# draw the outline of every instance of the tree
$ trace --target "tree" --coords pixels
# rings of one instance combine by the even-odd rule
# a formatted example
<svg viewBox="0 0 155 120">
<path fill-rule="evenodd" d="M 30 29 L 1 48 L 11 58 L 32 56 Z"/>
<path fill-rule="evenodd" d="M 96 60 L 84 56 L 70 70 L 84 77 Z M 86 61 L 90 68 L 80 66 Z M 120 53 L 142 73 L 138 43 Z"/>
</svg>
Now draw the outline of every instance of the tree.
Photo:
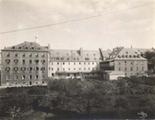
<svg viewBox="0 0 155 120">
<path fill-rule="evenodd" d="M 154 73 L 155 73 L 155 51 L 150 51 L 152 52 L 149 51 L 145 53 L 145 57 L 148 61 L 148 69 Z"/>
</svg>

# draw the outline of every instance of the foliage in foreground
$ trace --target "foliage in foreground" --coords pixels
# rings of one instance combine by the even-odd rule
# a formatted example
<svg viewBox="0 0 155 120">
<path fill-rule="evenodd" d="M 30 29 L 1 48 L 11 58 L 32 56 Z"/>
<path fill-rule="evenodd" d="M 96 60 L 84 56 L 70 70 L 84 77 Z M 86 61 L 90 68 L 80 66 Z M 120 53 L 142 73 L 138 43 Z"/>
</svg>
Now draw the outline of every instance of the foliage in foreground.
<svg viewBox="0 0 155 120">
<path fill-rule="evenodd" d="M 76 80 L 50 80 L 48 86 L 49 87 L 42 87 L 20 88 L 9 88 L 0 90 L 1 97 L 0 100 L 0 116 L 8 116 L 11 118 L 12 116 L 16 117 L 15 119 L 25 120 L 23 116 L 28 116 L 30 115 L 29 111 L 37 112 L 44 112 L 46 117 L 51 113 L 56 116 L 67 115 L 66 112 L 75 113 L 79 115 L 88 115 L 86 116 L 97 115 L 102 117 L 104 116 L 112 118 L 112 117 L 125 118 L 138 118 L 137 112 L 143 112 L 148 113 L 149 118 L 155 118 L 155 78 L 139 78 L 133 77 L 133 78 L 116 81 L 111 81 L 85 80 L 83 81 L 75 79 Z"/>
</svg>

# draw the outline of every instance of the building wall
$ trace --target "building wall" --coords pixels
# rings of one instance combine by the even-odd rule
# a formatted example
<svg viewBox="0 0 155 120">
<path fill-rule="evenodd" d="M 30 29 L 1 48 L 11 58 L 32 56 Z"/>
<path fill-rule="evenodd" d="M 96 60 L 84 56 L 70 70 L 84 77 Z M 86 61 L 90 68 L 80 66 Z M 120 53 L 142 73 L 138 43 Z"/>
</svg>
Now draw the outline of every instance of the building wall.
<svg viewBox="0 0 155 120">
<path fill-rule="evenodd" d="M 115 60 L 115 64 L 114 69 L 116 71 L 122 71 L 126 73 L 124 74 L 128 77 L 136 75 L 140 75 L 143 74 L 148 70 L 147 65 L 147 60 L 141 60 L 143 59 L 136 60 L 138 59 L 133 59 L 131 60 Z"/>
<path fill-rule="evenodd" d="M 86 72 L 99 71 L 99 62 L 95 61 L 50 61 L 49 64 L 49 70 L 48 74 L 49 72 L 49 77 L 55 77 L 53 76 L 57 74 L 56 73 L 62 72 L 71 73 L 82 72 Z"/>
<path fill-rule="evenodd" d="M 6 50 L 2 50 L 2 85 L 10 85 L 23 84 L 27 85 L 44 83 L 44 81 L 43 80 L 48 77 L 48 54 L 47 52 L 35 51 L 24 51 Z"/>
</svg>

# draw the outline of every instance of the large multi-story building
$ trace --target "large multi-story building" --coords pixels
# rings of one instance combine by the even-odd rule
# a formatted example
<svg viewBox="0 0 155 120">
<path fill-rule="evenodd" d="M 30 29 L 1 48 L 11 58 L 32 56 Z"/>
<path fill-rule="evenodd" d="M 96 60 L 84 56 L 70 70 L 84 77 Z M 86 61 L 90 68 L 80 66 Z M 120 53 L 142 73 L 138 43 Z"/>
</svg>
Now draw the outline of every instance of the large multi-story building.
<svg viewBox="0 0 155 120">
<path fill-rule="evenodd" d="M 41 46 L 38 44 L 34 42 L 25 42 L 23 43 L 2 49 L 1 53 L 2 59 L 2 67 L 1 84 L 4 85 L 26 85 L 43 84 L 48 76 L 48 46 Z"/>
<path fill-rule="evenodd" d="M 49 64 L 49 68 L 48 75 L 50 77 L 57 77 L 64 76 L 68 78 L 69 77 L 76 78 L 80 76 L 80 75 L 84 75 L 86 77 L 95 77 L 99 76 L 100 66 L 99 66 L 101 61 L 103 60 L 107 52 L 102 51 L 101 49 L 97 50 L 84 50 L 81 48 L 78 50 L 50 50 Z"/>
<path fill-rule="evenodd" d="M 120 71 L 120 73 L 124 72 L 125 76 L 128 77 L 138 75 L 144 75 L 147 71 L 148 70 L 147 63 L 147 58 L 146 60 L 143 56 L 142 58 L 141 52 L 137 49 L 132 48 L 128 48 L 118 47 L 119 48 L 115 48 L 111 53 L 109 57 L 110 58 L 102 62 L 101 63 L 100 65 L 102 70 L 107 71 L 105 70 L 112 71 L 118 71 L 116 72 Z"/>
<path fill-rule="evenodd" d="M 47 78 L 85 78 L 92 78 L 96 79 L 104 77 L 102 71 L 106 72 L 114 76 L 110 77 L 114 79 L 118 76 L 125 76 L 129 77 L 135 75 L 139 75 L 144 74 L 147 70 L 147 60 L 141 56 L 143 52 L 138 49 L 118 47 L 112 50 L 103 51 L 102 49 L 96 50 L 84 50 L 81 48 L 78 50 L 66 50 L 50 49 L 49 46 L 41 46 L 35 42 L 25 42 L 20 44 L 2 49 L 1 54 L 1 85 L 37 85 L 46 83 Z"/>
</svg>

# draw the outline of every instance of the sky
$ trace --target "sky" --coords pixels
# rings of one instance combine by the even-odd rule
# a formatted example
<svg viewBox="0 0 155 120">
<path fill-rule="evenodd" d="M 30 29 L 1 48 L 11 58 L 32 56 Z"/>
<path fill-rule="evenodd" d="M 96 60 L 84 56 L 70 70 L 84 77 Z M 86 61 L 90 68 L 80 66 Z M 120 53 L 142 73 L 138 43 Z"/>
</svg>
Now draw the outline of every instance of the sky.
<svg viewBox="0 0 155 120">
<path fill-rule="evenodd" d="M 94 50 L 99 48 L 106 49 L 111 49 L 118 46 L 130 47 L 139 48 L 150 48 L 155 47 L 155 0 L 0 0 L 0 49 L 2 49 L 6 46 L 10 46 L 15 45 L 21 43 L 25 41 L 35 41 L 42 45 L 46 45 L 50 44 L 52 49 L 77 49 L 81 48 Z M 38 26 L 45 26 L 39 28 Z M 13 30 L 15 32 L 8 32 Z"/>
</svg>

